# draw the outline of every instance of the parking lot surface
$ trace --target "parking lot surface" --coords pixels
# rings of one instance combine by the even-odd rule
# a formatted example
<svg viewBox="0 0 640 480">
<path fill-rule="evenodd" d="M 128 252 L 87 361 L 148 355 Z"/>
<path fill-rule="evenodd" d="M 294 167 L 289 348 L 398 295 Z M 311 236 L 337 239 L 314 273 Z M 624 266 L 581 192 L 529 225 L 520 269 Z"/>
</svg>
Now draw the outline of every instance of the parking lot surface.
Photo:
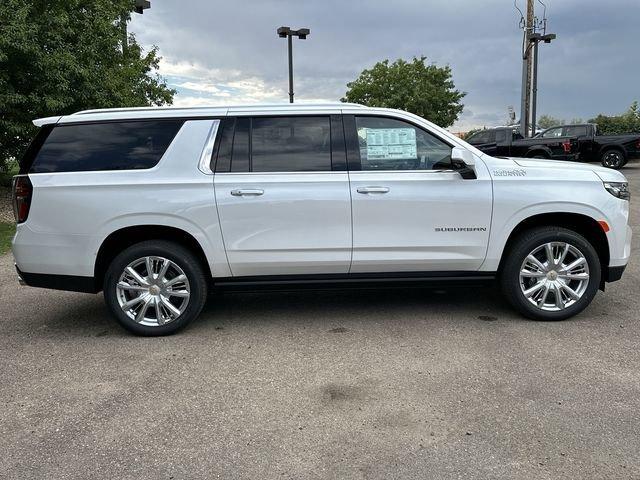
<svg viewBox="0 0 640 480">
<path fill-rule="evenodd" d="M 610 285 L 583 314 L 565 322 L 545 323 L 526 320 L 511 311 L 494 288 L 443 286 L 442 290 L 411 289 L 238 293 L 212 297 L 201 318 L 181 334 L 163 338 L 137 338 L 123 331 L 108 315 L 102 297 L 18 287 L 10 254 L 0 258 L 0 478 L 170 478 L 310 478 L 314 479 L 377 478 L 640 478 L 640 164 L 636 162 L 623 169 L 632 183 L 632 224 L 635 228 L 632 261 L 621 281 Z"/>
</svg>

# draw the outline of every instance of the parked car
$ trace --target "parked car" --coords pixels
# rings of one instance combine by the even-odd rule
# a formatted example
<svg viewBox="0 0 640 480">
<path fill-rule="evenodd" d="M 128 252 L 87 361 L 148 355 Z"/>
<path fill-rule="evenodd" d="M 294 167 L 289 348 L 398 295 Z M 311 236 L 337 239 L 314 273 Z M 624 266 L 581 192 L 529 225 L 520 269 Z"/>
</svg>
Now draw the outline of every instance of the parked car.
<svg viewBox="0 0 640 480">
<path fill-rule="evenodd" d="M 567 160 L 576 161 L 579 157 L 579 147 L 577 139 L 569 136 L 555 136 L 550 138 L 542 137 L 524 138 L 514 127 L 499 127 L 480 131 L 465 140 L 485 153 L 495 156 L 530 158 L 541 158 L 557 160 Z"/>
<path fill-rule="evenodd" d="M 12 248 L 20 281 L 31 286 L 96 293 L 102 290 L 109 309 L 124 327 L 143 336 L 174 333 L 200 314 L 210 289 L 251 288 L 302 285 L 399 285 L 403 282 L 498 281 L 508 301 L 522 314 L 533 319 L 560 320 L 577 314 L 589 305 L 599 288 L 620 278 L 630 257 L 629 192 L 626 178 L 619 172 L 598 167 L 532 159 L 494 158 L 420 117 L 402 111 L 345 104 L 97 110 L 34 121 L 41 129 L 23 158 L 13 190 L 17 229 Z"/>
<path fill-rule="evenodd" d="M 577 124 L 575 125 L 564 125 L 551 128 L 540 133 L 535 138 L 545 139 L 564 138 L 576 139 L 578 143 L 578 160 L 583 161 L 600 161 L 603 166 L 620 170 L 631 159 L 640 158 L 640 134 L 610 135 L 598 135 L 597 124 Z"/>
</svg>

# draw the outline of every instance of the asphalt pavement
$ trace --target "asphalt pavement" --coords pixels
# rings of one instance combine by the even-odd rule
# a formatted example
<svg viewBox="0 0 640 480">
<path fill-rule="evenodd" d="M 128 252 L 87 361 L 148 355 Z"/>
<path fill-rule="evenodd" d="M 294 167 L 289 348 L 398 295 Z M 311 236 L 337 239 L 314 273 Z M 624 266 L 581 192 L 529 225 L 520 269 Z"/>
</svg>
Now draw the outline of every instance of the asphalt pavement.
<svg viewBox="0 0 640 480">
<path fill-rule="evenodd" d="M 11 255 L 0 256 L 0 479 L 72 478 L 163 479 L 223 478 L 368 479 L 520 478 L 531 479 L 640 478 L 640 162 L 624 169 L 632 184 L 632 224 L 635 228 L 632 261 L 622 280 L 607 287 L 584 313 L 566 322 L 548 323 L 525 320 L 512 311 L 493 288 L 443 286 L 443 290 L 399 289 L 226 294 L 212 298 L 200 319 L 177 336 L 141 339 L 124 332 L 110 317 L 100 296 L 50 291 L 17 286 Z"/>
</svg>

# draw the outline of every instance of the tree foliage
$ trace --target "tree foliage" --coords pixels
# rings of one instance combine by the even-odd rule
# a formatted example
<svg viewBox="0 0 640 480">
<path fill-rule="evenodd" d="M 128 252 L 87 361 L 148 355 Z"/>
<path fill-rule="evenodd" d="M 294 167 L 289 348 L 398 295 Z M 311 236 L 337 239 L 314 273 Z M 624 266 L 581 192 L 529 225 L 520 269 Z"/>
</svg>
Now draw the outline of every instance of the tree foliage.
<svg viewBox="0 0 640 480">
<path fill-rule="evenodd" d="M 31 122 L 34 118 L 67 114 L 83 109 L 159 105 L 172 103 L 174 93 L 157 74 L 158 62 L 157 47 L 144 53 L 132 34 L 128 36 L 128 48 L 122 49 L 125 23 L 130 19 L 133 4 L 132 0 L 1 0 L 0 5 L 0 126 L 0 168 L 9 158 L 18 158 L 35 132 Z"/>
<path fill-rule="evenodd" d="M 367 106 L 393 108 L 405 110 L 425 118 L 442 127 L 448 127 L 456 121 L 464 106 L 459 102 L 466 94 L 455 89 L 450 66 L 441 67 L 431 64 L 426 64 L 426 57 L 422 56 L 409 62 L 399 59 L 392 63 L 387 60 L 377 63 L 370 69 L 365 69 L 357 79 L 347 84 L 348 89 L 342 101 L 359 103 Z"/>
<path fill-rule="evenodd" d="M 615 116 L 609 116 L 600 114 L 594 118 L 589 120 L 590 123 L 598 123 L 598 132 L 604 135 L 608 135 L 630 133 L 640 133 L 640 109 L 636 100 L 625 113 Z"/>
<path fill-rule="evenodd" d="M 549 115 L 543 115 L 538 118 L 537 127 L 544 130 L 550 128 L 564 124 L 564 120 L 553 117 Z"/>
</svg>

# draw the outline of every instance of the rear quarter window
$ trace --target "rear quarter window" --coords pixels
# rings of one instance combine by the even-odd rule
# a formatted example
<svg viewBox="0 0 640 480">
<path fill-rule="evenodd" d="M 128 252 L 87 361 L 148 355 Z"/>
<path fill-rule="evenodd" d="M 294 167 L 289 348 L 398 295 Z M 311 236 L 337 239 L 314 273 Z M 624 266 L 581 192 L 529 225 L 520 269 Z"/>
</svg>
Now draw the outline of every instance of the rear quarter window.
<svg viewBox="0 0 640 480">
<path fill-rule="evenodd" d="M 104 123 L 58 125 L 51 130 L 34 159 L 29 173 L 44 173 L 139 169 L 152 168 L 158 163 L 183 124 L 184 120 L 155 120 L 147 121 L 110 122 Z"/>
</svg>

